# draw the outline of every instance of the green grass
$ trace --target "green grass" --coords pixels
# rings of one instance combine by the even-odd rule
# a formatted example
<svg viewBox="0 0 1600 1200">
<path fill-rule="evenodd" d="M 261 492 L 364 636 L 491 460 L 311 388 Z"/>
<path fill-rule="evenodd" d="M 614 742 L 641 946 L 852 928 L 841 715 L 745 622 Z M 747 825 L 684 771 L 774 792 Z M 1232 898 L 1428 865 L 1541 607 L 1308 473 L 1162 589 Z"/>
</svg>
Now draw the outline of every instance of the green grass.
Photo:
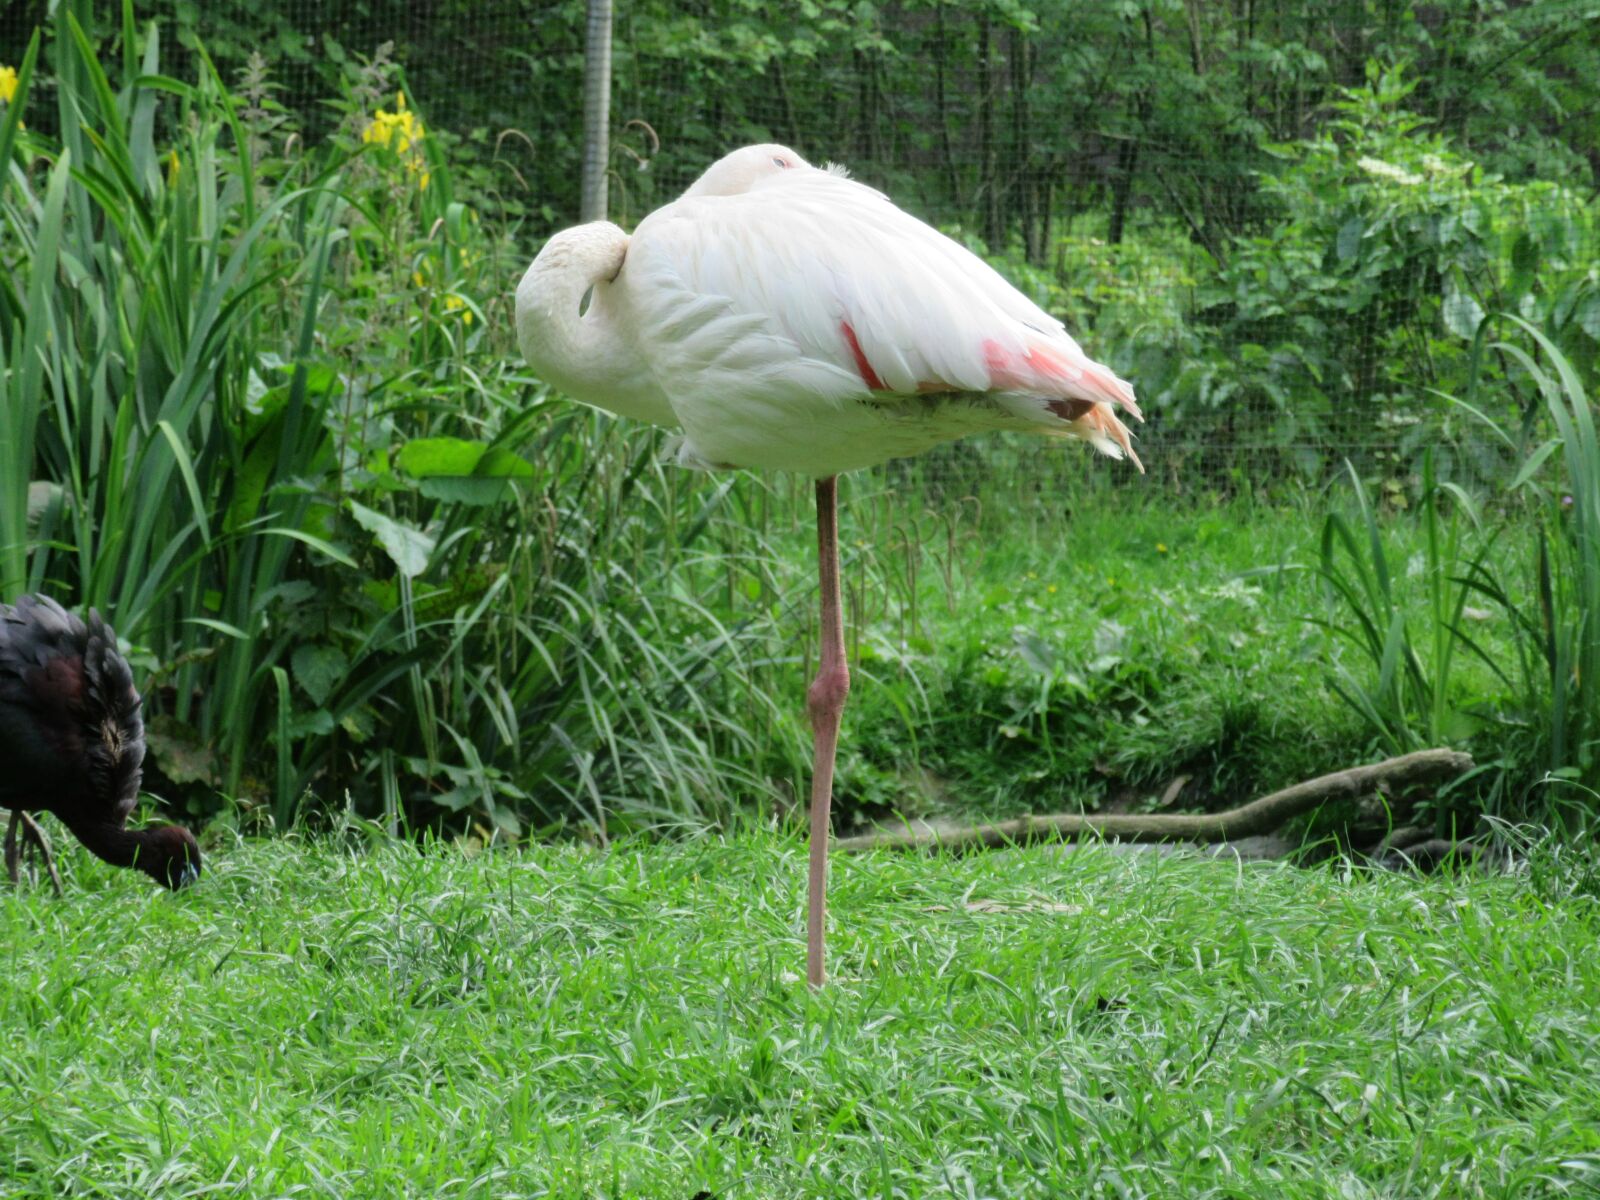
<svg viewBox="0 0 1600 1200">
<path fill-rule="evenodd" d="M 1428 880 L 1082 852 L 840 860 L 834 873 L 834 983 L 814 997 L 800 984 L 802 847 L 798 840 L 762 834 L 599 852 L 570 846 L 476 855 L 291 839 L 220 846 L 197 890 L 171 897 L 71 850 L 65 901 L 39 889 L 1 892 L 0 1196 L 651 1197 L 1273 1197 L 1547 1197 L 1593 1195 L 1600 1180 L 1600 928 L 1595 902 L 1510 876 Z"/>
</svg>

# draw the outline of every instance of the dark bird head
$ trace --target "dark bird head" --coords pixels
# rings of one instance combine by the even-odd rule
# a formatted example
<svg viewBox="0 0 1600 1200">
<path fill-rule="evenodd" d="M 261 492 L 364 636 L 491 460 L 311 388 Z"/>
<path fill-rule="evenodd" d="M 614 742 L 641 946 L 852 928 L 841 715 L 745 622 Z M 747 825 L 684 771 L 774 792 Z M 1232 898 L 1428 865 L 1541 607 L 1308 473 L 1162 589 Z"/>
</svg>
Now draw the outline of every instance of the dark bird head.
<svg viewBox="0 0 1600 1200">
<path fill-rule="evenodd" d="M 196 882 L 202 873 L 202 856 L 195 837 L 188 829 L 175 826 L 164 826 L 142 831 L 139 837 L 141 845 L 135 866 L 169 889 L 176 891 Z"/>
</svg>

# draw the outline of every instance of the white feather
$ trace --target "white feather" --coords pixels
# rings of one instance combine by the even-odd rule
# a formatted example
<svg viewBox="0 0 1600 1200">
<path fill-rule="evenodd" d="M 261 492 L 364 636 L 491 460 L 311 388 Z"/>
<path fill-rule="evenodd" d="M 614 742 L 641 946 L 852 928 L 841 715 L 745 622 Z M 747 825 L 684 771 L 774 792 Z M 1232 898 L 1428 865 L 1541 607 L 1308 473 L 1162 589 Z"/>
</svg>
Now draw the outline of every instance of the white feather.
<svg viewBox="0 0 1600 1200">
<path fill-rule="evenodd" d="M 784 147 L 755 145 L 715 163 L 681 198 L 646 217 L 629 240 L 620 272 L 596 291 L 620 350 L 644 363 L 685 432 L 679 462 L 793 470 L 821 477 L 925 450 L 943 441 L 990 429 L 1027 429 L 1083 438 L 1117 456 L 1129 448 L 1127 432 L 1112 412 L 1117 403 L 1137 414 L 1131 387 L 1088 357 L 1061 325 L 965 248 L 893 205 L 881 192 L 849 179 L 841 167 L 813 168 Z M 533 305 L 538 261 L 523 284 Z"/>
</svg>

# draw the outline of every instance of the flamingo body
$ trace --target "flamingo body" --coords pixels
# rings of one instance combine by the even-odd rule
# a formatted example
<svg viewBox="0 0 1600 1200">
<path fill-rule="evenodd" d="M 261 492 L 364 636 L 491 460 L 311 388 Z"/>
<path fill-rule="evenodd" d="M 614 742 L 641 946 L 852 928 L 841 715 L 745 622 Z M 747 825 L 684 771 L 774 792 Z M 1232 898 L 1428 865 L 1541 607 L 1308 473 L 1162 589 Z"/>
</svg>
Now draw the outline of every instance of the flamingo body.
<svg viewBox="0 0 1600 1200">
<path fill-rule="evenodd" d="M 711 166 L 680 198 L 647 216 L 631 237 L 609 222 L 590 223 L 552 236 L 520 281 L 516 297 L 517 338 L 525 358 L 547 381 L 583 403 L 682 431 L 675 453 L 682 466 L 796 471 L 817 479 L 820 610 L 819 670 L 806 695 L 814 736 L 806 975 L 813 987 L 823 984 L 826 873 L 833 774 L 842 713 L 851 683 L 843 637 L 837 539 L 836 474 L 919 453 L 968 434 L 1010 428 L 1087 441 L 1106 454 L 1139 463 L 1117 409 L 1139 416 L 1131 386 L 1085 354 L 1063 327 L 975 255 L 836 168 L 816 169 L 784 146 L 758 145 L 735 151 Z"/>
<path fill-rule="evenodd" d="M 1130 386 L 1085 354 L 1063 327 L 974 254 L 836 168 L 818 169 L 782 146 L 752 146 L 720 159 L 684 196 L 647 216 L 630 239 L 614 225 L 595 223 L 555 235 L 530 267 L 517 293 L 519 338 L 529 362 L 579 401 L 684 430 L 677 454 L 682 465 L 787 470 L 821 478 L 925 451 L 946 440 L 1006 428 L 1084 439 L 1117 458 L 1132 451 L 1116 408 L 1138 413 Z M 571 270 L 587 266 L 593 299 L 583 317 L 559 310 L 571 302 Z"/>
</svg>

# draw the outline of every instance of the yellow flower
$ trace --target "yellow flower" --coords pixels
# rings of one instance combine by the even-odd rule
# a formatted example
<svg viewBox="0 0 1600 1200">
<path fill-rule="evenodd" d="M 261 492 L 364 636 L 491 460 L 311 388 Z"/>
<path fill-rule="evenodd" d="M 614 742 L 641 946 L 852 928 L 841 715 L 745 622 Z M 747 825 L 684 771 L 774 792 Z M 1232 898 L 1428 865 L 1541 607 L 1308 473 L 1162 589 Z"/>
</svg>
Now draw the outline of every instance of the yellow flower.
<svg viewBox="0 0 1600 1200">
<path fill-rule="evenodd" d="M 458 293 L 446 290 L 443 294 L 443 310 L 445 314 L 459 313 L 464 323 L 469 326 L 473 323 L 474 315 L 464 298 Z M 432 286 L 430 278 L 433 270 L 425 263 L 412 273 L 412 281 L 419 290 L 430 290 Z"/>
<path fill-rule="evenodd" d="M 379 109 L 362 133 L 363 142 L 391 149 L 404 161 L 409 172 L 419 176 L 419 188 L 425 191 L 431 179 L 419 146 L 426 134 L 424 126 L 407 107 L 404 94 L 397 93 L 395 112 Z"/>
<path fill-rule="evenodd" d="M 13 100 L 18 89 L 18 77 L 17 72 L 14 68 L 7 66 L 0 66 L 0 103 L 8 104 Z M 19 120 L 18 127 L 25 130 L 27 126 Z"/>
<path fill-rule="evenodd" d="M 166 161 L 166 174 L 167 186 L 171 188 L 176 187 L 181 170 L 181 164 L 175 149 L 169 152 Z"/>
<path fill-rule="evenodd" d="M 1168 552 L 1168 547 L 1163 543 L 1157 542 L 1156 547 L 1158 553 L 1165 554 Z"/>
</svg>

